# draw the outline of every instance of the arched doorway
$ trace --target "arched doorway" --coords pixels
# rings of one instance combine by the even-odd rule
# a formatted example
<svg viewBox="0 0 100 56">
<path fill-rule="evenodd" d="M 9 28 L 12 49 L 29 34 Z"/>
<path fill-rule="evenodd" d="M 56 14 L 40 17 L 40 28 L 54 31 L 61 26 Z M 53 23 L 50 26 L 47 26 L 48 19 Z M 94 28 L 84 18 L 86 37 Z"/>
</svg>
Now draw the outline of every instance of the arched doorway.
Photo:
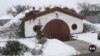
<svg viewBox="0 0 100 56">
<path fill-rule="evenodd" d="M 62 41 L 68 41 L 69 40 L 70 32 L 68 25 L 63 21 L 59 19 L 56 19 L 52 20 L 45 25 L 44 30 L 44 35 L 45 33 L 46 37 L 51 38 L 56 38 Z"/>
</svg>

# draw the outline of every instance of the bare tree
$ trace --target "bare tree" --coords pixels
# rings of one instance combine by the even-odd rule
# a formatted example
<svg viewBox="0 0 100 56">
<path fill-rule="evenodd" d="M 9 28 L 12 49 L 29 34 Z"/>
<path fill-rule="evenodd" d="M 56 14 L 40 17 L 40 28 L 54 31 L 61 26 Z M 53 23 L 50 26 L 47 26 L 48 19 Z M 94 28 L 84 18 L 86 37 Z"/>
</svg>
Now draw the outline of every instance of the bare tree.
<svg viewBox="0 0 100 56">
<path fill-rule="evenodd" d="M 12 8 L 9 8 L 7 12 L 8 14 L 12 14 L 14 17 L 21 12 L 25 11 L 26 10 L 31 8 L 33 6 L 25 5 L 17 5 Z"/>
<path fill-rule="evenodd" d="M 81 15 L 86 16 L 91 15 L 95 15 L 95 13 L 92 14 L 93 11 L 100 11 L 100 6 L 97 4 L 96 4 L 84 3 L 86 2 L 82 3 L 80 3 L 79 2 L 78 7 L 81 11 L 80 12 Z"/>
</svg>

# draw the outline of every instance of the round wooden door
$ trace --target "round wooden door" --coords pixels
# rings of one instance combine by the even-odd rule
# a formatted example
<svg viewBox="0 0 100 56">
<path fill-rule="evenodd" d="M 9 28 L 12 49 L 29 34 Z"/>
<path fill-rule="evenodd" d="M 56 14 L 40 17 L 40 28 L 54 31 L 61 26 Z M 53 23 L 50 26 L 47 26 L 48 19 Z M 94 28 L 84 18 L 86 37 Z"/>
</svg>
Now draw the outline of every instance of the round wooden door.
<svg viewBox="0 0 100 56">
<path fill-rule="evenodd" d="M 56 20 L 53 20 L 47 23 L 45 27 L 44 28 L 44 33 L 46 37 L 51 38 L 56 38 L 62 41 L 68 41 L 69 40 L 70 32 L 68 25 L 63 21 L 59 19 L 54 19 Z"/>
</svg>

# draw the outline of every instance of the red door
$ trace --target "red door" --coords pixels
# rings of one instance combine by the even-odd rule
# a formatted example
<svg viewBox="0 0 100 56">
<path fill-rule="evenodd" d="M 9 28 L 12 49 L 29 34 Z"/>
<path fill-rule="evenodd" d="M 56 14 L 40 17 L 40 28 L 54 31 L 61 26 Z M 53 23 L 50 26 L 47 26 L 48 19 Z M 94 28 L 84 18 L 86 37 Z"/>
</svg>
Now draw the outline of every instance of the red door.
<svg viewBox="0 0 100 56">
<path fill-rule="evenodd" d="M 45 27 L 44 26 L 44 31 L 45 35 L 49 38 L 56 38 L 62 41 L 68 41 L 69 40 L 70 32 L 68 25 L 63 21 L 59 19 L 54 19 L 56 20 L 53 20 L 47 23 Z"/>
</svg>

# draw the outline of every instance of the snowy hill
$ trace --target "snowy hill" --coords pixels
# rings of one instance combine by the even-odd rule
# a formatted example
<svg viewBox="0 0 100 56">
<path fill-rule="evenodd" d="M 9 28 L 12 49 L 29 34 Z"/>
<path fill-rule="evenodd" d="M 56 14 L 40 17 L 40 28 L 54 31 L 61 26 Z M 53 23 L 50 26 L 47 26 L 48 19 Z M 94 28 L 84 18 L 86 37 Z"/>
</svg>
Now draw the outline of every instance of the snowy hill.
<svg viewBox="0 0 100 56">
<path fill-rule="evenodd" d="M 27 10 L 23 12 L 22 12 L 16 16 L 3 26 L 3 28 L 4 28 L 8 27 L 14 23 L 18 23 L 21 21 L 21 17 L 22 19 L 25 15 L 25 14 L 33 10 L 32 8 L 28 10 Z"/>
</svg>

